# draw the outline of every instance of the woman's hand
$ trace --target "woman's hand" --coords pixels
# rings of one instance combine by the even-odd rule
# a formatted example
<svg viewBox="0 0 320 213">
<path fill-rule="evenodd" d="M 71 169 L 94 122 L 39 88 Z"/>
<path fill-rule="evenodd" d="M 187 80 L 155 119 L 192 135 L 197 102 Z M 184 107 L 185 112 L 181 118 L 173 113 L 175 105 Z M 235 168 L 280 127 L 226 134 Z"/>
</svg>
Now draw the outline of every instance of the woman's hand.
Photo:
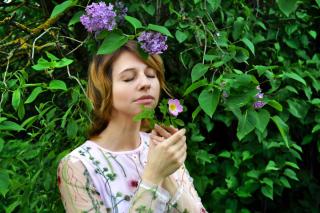
<svg viewBox="0 0 320 213">
<path fill-rule="evenodd" d="M 159 184 L 167 177 L 176 171 L 184 162 L 186 158 L 186 144 L 185 129 L 178 130 L 174 128 L 170 127 L 165 129 L 157 125 L 150 136 L 151 141 L 150 142 L 148 158 L 148 162 L 145 169 L 142 179 L 150 182 L 155 184 Z"/>
</svg>

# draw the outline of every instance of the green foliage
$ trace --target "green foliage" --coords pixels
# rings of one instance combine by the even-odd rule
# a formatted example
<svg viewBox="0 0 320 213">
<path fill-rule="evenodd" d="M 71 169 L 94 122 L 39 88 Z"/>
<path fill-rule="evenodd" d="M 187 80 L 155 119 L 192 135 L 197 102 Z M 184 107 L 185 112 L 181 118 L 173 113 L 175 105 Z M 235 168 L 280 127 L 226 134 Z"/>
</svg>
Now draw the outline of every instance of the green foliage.
<svg viewBox="0 0 320 213">
<path fill-rule="evenodd" d="M 112 32 L 102 32 L 94 38 L 86 33 L 79 21 L 88 1 L 31 1 L 21 3 L 1 4 L 0 25 L 1 68 L 0 99 L 0 212 L 64 212 L 57 188 L 56 171 L 59 160 L 71 150 L 85 141 L 87 128 L 90 122 L 89 115 L 92 107 L 85 94 L 87 68 L 91 56 L 98 50 L 99 54 L 112 52 L 146 28 L 168 35 L 168 51 L 163 54 L 166 70 L 165 75 L 174 97 L 184 99 L 185 113 L 172 121 L 178 126 L 184 125 L 187 130 L 188 157 L 186 163 L 205 206 L 209 212 L 272 212 L 282 208 L 284 212 L 317 212 L 320 201 L 319 169 L 320 140 L 320 85 L 319 20 L 320 0 L 299 2 L 295 0 L 257 1 L 184 0 L 178 1 L 150 1 L 142 3 L 137 0 L 125 1 L 129 11 L 120 30 Z M 254 108 L 258 84 L 264 94 L 263 101 L 267 104 L 259 109 Z M 167 113 L 164 106 L 159 108 L 162 113 Z"/>
</svg>

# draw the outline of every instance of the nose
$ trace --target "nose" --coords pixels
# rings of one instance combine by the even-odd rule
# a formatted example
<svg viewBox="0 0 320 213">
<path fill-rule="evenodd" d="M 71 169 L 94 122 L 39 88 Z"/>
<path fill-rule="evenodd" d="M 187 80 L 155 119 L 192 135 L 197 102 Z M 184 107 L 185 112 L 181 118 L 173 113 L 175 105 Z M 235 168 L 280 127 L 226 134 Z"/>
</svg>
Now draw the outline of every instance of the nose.
<svg viewBox="0 0 320 213">
<path fill-rule="evenodd" d="M 147 90 L 151 88 L 151 84 L 150 79 L 147 79 L 149 78 L 145 75 L 142 75 L 139 80 L 139 86 L 138 84 L 139 90 Z"/>
</svg>

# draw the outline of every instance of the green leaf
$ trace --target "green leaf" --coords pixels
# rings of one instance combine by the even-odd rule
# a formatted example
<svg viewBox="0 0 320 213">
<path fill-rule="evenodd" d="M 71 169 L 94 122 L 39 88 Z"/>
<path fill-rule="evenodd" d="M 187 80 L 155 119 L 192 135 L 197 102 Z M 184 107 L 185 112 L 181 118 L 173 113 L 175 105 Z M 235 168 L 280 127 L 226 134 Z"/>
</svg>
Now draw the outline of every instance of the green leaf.
<svg viewBox="0 0 320 213">
<path fill-rule="evenodd" d="M 72 119 L 68 122 L 67 129 L 67 136 L 71 138 L 75 137 L 77 134 L 78 130 L 78 126 L 76 122 Z"/>
<path fill-rule="evenodd" d="M 151 4 L 147 6 L 145 4 L 141 4 L 142 7 L 149 15 L 154 16 L 155 12 L 155 8 L 153 4 Z"/>
<path fill-rule="evenodd" d="M 268 186 L 263 186 L 261 189 L 262 194 L 266 197 L 271 199 L 272 201 L 273 199 L 273 188 L 267 185 Z"/>
<path fill-rule="evenodd" d="M 294 116 L 301 119 L 305 119 L 304 118 L 308 112 L 309 107 L 307 103 L 303 101 L 296 99 L 288 99 L 287 102 L 289 106 L 289 107 L 288 111 Z"/>
<path fill-rule="evenodd" d="M 69 8 L 75 5 L 76 5 L 77 1 L 71 0 L 67 0 L 60 4 L 56 5 L 51 14 L 50 18 L 51 18 L 55 17 L 59 15 Z"/>
<path fill-rule="evenodd" d="M 204 64 L 200 63 L 197 64 L 193 67 L 191 72 L 192 82 L 196 81 L 197 80 L 203 76 L 208 70 L 209 69 L 209 65 Z"/>
<path fill-rule="evenodd" d="M 70 113 L 72 109 L 72 107 L 70 107 L 63 116 L 62 118 L 61 127 L 62 128 L 64 128 L 66 124 L 67 118 Z"/>
<path fill-rule="evenodd" d="M 241 140 L 248 134 L 252 131 L 253 131 L 255 127 L 257 114 L 255 111 L 251 110 L 246 110 L 246 111 L 240 118 L 238 122 L 237 131 L 237 136 L 239 140 Z"/>
<path fill-rule="evenodd" d="M 172 34 L 170 32 L 166 27 L 152 24 L 149 24 L 147 27 L 148 30 L 151 30 L 159 32 L 169 37 L 172 37 L 173 38 Z"/>
<path fill-rule="evenodd" d="M 265 171 L 268 171 L 279 170 L 279 168 L 277 168 L 275 162 L 271 160 L 270 160 L 268 164 L 265 169 Z"/>
<path fill-rule="evenodd" d="M 218 89 L 214 89 L 213 91 L 208 89 L 204 89 L 200 94 L 198 100 L 199 104 L 201 108 L 211 119 L 216 109 L 219 102 L 220 95 L 220 91 Z"/>
<path fill-rule="evenodd" d="M 306 86 L 307 86 L 306 82 L 302 77 L 295 73 L 290 72 L 286 72 L 282 75 L 285 77 L 293 79 L 297 81 L 298 81 Z"/>
<path fill-rule="evenodd" d="M 276 115 L 276 116 L 271 117 L 271 118 L 274 122 L 279 130 L 282 137 L 284 141 L 286 146 L 289 148 L 288 135 L 288 129 L 289 129 L 287 125 L 280 117 Z"/>
<path fill-rule="evenodd" d="M 207 0 L 207 1 L 210 5 L 214 11 L 220 6 L 221 2 L 221 0 Z"/>
<path fill-rule="evenodd" d="M 39 71 L 47 69 L 53 67 L 54 63 L 52 62 L 50 62 L 45 59 L 41 57 L 41 58 L 38 59 L 37 64 L 36 64 L 31 67 L 37 71 Z"/>
<path fill-rule="evenodd" d="M 201 164 L 205 165 L 205 163 L 211 163 L 212 154 L 210 154 L 205 150 L 198 150 L 196 153 L 196 159 L 200 161 Z"/>
<path fill-rule="evenodd" d="M 267 126 L 269 122 L 270 118 L 270 114 L 267 110 L 263 109 L 259 109 L 261 110 L 257 111 L 256 124 L 256 128 L 262 133 L 263 133 Z"/>
<path fill-rule="evenodd" d="M 219 157 L 230 158 L 231 156 L 230 152 L 225 150 L 223 151 L 218 155 Z"/>
<path fill-rule="evenodd" d="M 1 123 L 0 124 L 0 130 L 6 130 L 10 131 L 10 130 L 14 131 L 18 131 L 18 132 L 22 130 L 24 130 L 24 128 L 23 128 L 18 124 L 14 122 L 10 121 L 5 121 Z"/>
<path fill-rule="evenodd" d="M 249 39 L 245 38 L 244 37 L 241 41 L 248 47 L 253 54 L 254 56 L 255 54 L 255 49 L 254 45 Z"/>
<path fill-rule="evenodd" d="M 185 96 L 188 94 L 201 87 L 204 86 L 208 85 L 208 83 L 206 79 L 202 79 L 202 80 L 192 83 L 185 91 L 186 92 L 182 95 Z"/>
<path fill-rule="evenodd" d="M 285 177 L 281 176 L 280 179 L 281 184 L 285 187 L 287 188 L 291 188 L 291 186 L 289 182 Z"/>
<path fill-rule="evenodd" d="M 317 32 L 312 30 L 311 30 L 308 32 L 310 36 L 314 39 L 316 39 L 317 35 Z M 319 1 L 320 1 L 320 0 L 319 0 Z"/>
<path fill-rule="evenodd" d="M 267 104 L 271 106 L 277 110 L 280 111 L 284 110 L 283 109 L 282 105 L 278 102 L 274 100 L 270 100 L 266 102 L 268 103 Z"/>
<path fill-rule="evenodd" d="M 60 59 L 58 58 L 54 55 L 50 53 L 47 51 L 45 52 L 48 58 L 52 60 L 50 61 L 56 61 Z"/>
<path fill-rule="evenodd" d="M 277 3 L 281 11 L 288 17 L 290 14 L 290 13 L 294 12 L 297 8 L 297 0 L 277 0 Z"/>
<path fill-rule="evenodd" d="M 0 194 L 1 192 L 2 196 L 5 196 L 6 194 L 9 190 L 9 184 L 10 180 L 9 175 L 7 171 L 2 169 L 1 171 L 0 169 Z"/>
<path fill-rule="evenodd" d="M 179 43 L 183 43 L 188 37 L 188 33 L 187 35 L 186 33 L 179 30 L 177 30 L 175 34 L 175 36 Z"/>
<path fill-rule="evenodd" d="M 311 104 L 320 106 L 320 98 L 316 98 L 311 100 Z"/>
<path fill-rule="evenodd" d="M 41 87 L 37 87 L 33 89 L 33 90 L 25 102 L 25 104 L 32 103 L 42 91 L 43 91 Z"/>
<path fill-rule="evenodd" d="M 192 118 L 193 122 L 194 120 L 197 116 L 200 111 L 201 111 L 201 107 L 200 106 L 196 106 L 198 107 L 193 111 L 192 116 Z"/>
<path fill-rule="evenodd" d="M 64 82 L 60 80 L 53 80 L 49 83 L 49 87 L 47 88 L 52 89 L 53 89 L 60 90 L 58 89 L 62 90 L 67 91 L 67 87 L 65 83 L 66 82 Z"/>
<path fill-rule="evenodd" d="M 111 54 L 123 45 L 128 41 L 128 37 L 117 32 L 110 32 L 105 38 L 103 42 L 98 50 L 97 54 Z"/>
<path fill-rule="evenodd" d="M 246 62 L 249 57 L 249 52 L 245 49 L 240 47 L 236 47 L 236 53 L 234 57 L 234 60 L 239 63 L 241 63 Z"/>
<path fill-rule="evenodd" d="M 12 95 L 12 105 L 15 110 L 17 110 L 20 104 L 21 100 L 21 92 L 19 88 L 15 90 Z"/>
<path fill-rule="evenodd" d="M 73 64 L 73 60 L 72 59 L 64 58 L 60 59 L 62 60 L 57 61 L 56 65 L 54 66 L 58 68 L 59 68 L 67 66 L 71 64 L 72 62 Z"/>
<path fill-rule="evenodd" d="M 285 165 L 286 165 L 296 169 L 300 169 L 298 165 L 296 163 L 287 161 L 286 160 Z"/>
<path fill-rule="evenodd" d="M 238 40 L 240 36 L 241 35 L 245 25 L 245 21 L 243 17 L 237 17 L 237 18 L 233 25 L 232 36 L 234 40 Z"/>
<path fill-rule="evenodd" d="M 299 181 L 299 180 L 296 176 L 296 172 L 291 169 L 287 169 L 289 168 L 285 169 L 284 174 L 285 175 L 290 178 L 294 180 Z"/>
<path fill-rule="evenodd" d="M 68 24 L 68 26 L 71 26 L 79 22 L 80 22 L 80 18 L 84 13 L 84 11 L 78 11 L 78 12 L 74 14 L 72 18 L 70 20 Z"/>
<path fill-rule="evenodd" d="M 320 130 L 320 124 L 317 124 L 317 125 L 313 127 L 312 132 L 313 133 L 314 133 Z"/>
<path fill-rule="evenodd" d="M 139 20 L 134 17 L 126 15 L 125 18 L 125 20 L 129 22 L 134 28 L 135 30 L 139 28 L 142 28 L 142 24 Z"/>
<path fill-rule="evenodd" d="M 320 7 L 320 0 L 316 0 L 316 4 L 317 2 L 319 9 Z"/>
<path fill-rule="evenodd" d="M 0 154 L 3 149 L 4 145 L 5 142 L 4 139 L 0 137 Z"/>
</svg>

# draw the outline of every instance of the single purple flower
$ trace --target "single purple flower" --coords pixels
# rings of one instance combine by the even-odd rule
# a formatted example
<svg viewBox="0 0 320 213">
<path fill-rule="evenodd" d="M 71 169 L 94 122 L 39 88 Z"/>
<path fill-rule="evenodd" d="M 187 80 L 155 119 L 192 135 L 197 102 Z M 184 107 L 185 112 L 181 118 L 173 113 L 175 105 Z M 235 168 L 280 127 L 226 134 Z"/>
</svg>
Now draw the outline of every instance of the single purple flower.
<svg viewBox="0 0 320 213">
<path fill-rule="evenodd" d="M 262 101 L 256 101 L 253 105 L 253 106 L 255 109 L 259 109 L 263 107 L 266 103 Z"/>
<path fill-rule="evenodd" d="M 79 18 L 81 22 L 87 30 L 89 32 L 100 32 L 100 31 L 105 29 L 109 31 L 111 31 L 115 28 L 116 24 L 115 18 L 117 14 L 113 11 L 113 7 L 114 7 L 110 2 L 108 6 L 103 2 L 98 2 L 100 3 L 91 3 L 93 4 L 87 6 L 85 10 L 87 12 Z"/>
<path fill-rule="evenodd" d="M 180 103 L 178 99 L 169 99 L 168 103 L 169 107 L 169 110 L 170 114 L 171 114 L 176 117 L 177 115 L 183 111 L 183 107 Z"/>
<path fill-rule="evenodd" d="M 150 31 L 149 32 L 143 31 L 138 38 L 138 42 L 142 43 L 141 44 L 141 48 L 143 49 L 150 54 L 159 54 L 164 52 L 168 47 L 166 44 L 167 37 L 158 32 L 154 32 Z"/>
<path fill-rule="evenodd" d="M 257 93 L 255 97 L 259 99 L 263 99 L 264 95 L 264 94 L 260 92 L 258 93 Z"/>
</svg>

